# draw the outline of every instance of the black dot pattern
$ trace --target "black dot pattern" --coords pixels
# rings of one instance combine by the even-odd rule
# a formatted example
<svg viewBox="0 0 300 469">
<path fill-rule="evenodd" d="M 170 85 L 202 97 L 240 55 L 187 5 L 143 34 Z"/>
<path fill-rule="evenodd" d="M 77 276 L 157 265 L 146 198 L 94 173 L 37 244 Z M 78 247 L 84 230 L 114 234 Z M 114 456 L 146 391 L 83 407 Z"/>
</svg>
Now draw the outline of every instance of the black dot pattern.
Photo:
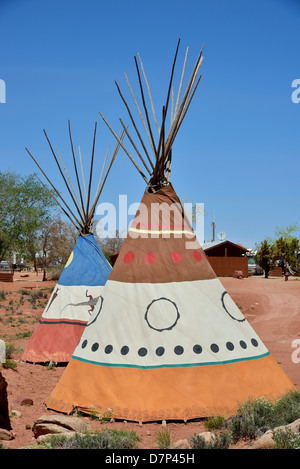
<svg viewBox="0 0 300 469">
<path fill-rule="evenodd" d="M 99 344 L 98 343 L 94 343 L 91 348 L 92 351 L 95 352 L 98 350 L 99 346 Z"/>
<path fill-rule="evenodd" d="M 157 356 L 161 356 L 163 355 L 165 351 L 164 347 L 158 347 L 156 350 L 156 354 Z"/>
<path fill-rule="evenodd" d="M 210 347 L 212 352 L 217 353 L 219 352 L 219 346 L 217 344 L 213 343 Z"/>
<path fill-rule="evenodd" d="M 193 351 L 195 354 L 199 354 L 202 353 L 202 347 L 198 344 L 196 344 L 195 346 L 194 344 Z"/>
<path fill-rule="evenodd" d="M 113 350 L 113 346 L 111 345 L 107 345 L 104 350 L 106 354 L 110 354 Z"/>
<path fill-rule="evenodd" d="M 141 358 L 142 357 L 146 356 L 148 352 L 146 348 L 143 347 L 138 350 L 138 354 Z"/>
<path fill-rule="evenodd" d="M 253 338 L 247 343 L 243 340 L 241 340 L 235 344 L 230 341 L 225 342 L 225 347 L 218 344 L 212 343 L 209 347 L 209 351 L 213 353 L 213 354 L 217 354 L 225 349 L 231 352 L 232 351 L 238 348 L 241 350 L 245 350 L 249 347 L 255 347 L 255 348 L 259 346 L 257 339 Z M 190 351 L 190 349 L 185 349 L 180 345 L 176 345 L 173 349 L 173 353 L 178 356 L 184 355 L 185 351 Z M 208 350 L 208 348 L 203 349 L 203 348 L 200 344 L 196 344 L 192 346 L 192 350 L 195 355 L 200 355 L 204 350 Z M 163 346 L 158 346 L 154 351 L 157 357 L 161 357 L 165 354 L 166 350 Z M 138 357 L 144 357 L 148 354 L 148 350 L 146 347 L 142 347 L 137 350 Z M 96 352 L 100 349 L 101 352 L 100 344 L 98 342 L 94 342 L 90 344 L 90 349 L 92 352 Z M 120 348 L 120 354 L 124 356 L 130 353 L 130 346 L 125 345 Z M 103 349 L 105 354 L 110 355 L 114 350 L 113 345 L 107 344 Z M 81 349 L 89 349 L 89 343 L 87 339 L 84 339 L 81 345 Z"/>
<path fill-rule="evenodd" d="M 129 352 L 129 348 L 128 346 L 124 346 L 120 349 L 122 350 L 120 351 L 122 355 L 127 355 Z"/>
<path fill-rule="evenodd" d="M 178 355 L 182 355 L 184 351 L 183 347 L 181 346 L 176 346 L 174 349 L 175 354 Z"/>
</svg>

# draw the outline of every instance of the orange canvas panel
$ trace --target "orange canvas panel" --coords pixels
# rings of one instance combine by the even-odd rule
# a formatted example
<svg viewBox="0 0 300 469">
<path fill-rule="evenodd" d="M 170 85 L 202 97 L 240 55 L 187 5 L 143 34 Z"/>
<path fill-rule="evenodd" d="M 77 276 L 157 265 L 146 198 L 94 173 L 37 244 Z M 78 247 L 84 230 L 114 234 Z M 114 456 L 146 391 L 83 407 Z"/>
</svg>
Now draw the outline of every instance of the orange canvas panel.
<svg viewBox="0 0 300 469">
<path fill-rule="evenodd" d="M 36 328 L 34 333 L 29 342 L 26 350 L 23 355 L 22 359 L 34 363 L 46 362 L 50 360 L 54 362 L 68 362 L 71 358 L 72 354 L 82 335 L 86 322 L 61 320 L 49 320 L 46 322 L 40 322 Z"/>
<path fill-rule="evenodd" d="M 72 359 L 55 389 L 46 403 L 47 407 L 54 410 L 69 413 L 76 409 L 89 413 L 96 412 L 100 414 L 109 410 L 114 418 L 125 419 L 142 422 L 165 419 L 174 420 L 183 420 L 216 415 L 228 416 L 235 413 L 239 403 L 249 398 L 263 397 L 274 400 L 294 386 L 280 368 L 273 357 L 269 354 L 265 357 L 253 360 L 207 366 L 195 366 L 146 369 L 101 366 Z"/>
</svg>

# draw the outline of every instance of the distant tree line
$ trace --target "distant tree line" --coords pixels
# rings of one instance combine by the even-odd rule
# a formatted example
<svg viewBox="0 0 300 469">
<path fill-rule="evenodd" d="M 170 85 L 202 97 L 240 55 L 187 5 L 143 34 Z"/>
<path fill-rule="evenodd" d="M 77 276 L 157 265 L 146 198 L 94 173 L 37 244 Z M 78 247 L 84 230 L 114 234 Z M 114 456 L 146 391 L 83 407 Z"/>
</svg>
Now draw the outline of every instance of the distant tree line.
<svg viewBox="0 0 300 469">
<path fill-rule="evenodd" d="M 295 234 L 300 231 L 296 224 L 290 224 L 287 228 L 277 227 L 275 231 L 275 238 L 267 238 L 260 243 L 256 245 L 256 250 L 255 261 L 265 270 L 265 277 L 268 278 L 270 271 L 278 266 L 282 268 L 284 273 L 300 275 L 300 243 L 299 238 Z"/>
</svg>

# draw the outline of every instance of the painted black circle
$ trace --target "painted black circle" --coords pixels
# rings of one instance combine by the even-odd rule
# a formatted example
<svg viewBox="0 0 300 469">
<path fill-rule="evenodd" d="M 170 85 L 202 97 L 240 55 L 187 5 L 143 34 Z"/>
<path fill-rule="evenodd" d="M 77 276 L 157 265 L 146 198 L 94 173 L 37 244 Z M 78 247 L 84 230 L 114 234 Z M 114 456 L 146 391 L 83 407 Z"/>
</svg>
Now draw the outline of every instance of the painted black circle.
<svg viewBox="0 0 300 469">
<path fill-rule="evenodd" d="M 86 339 L 85 339 L 82 344 L 82 347 L 83 349 L 87 346 L 88 342 Z"/>
<path fill-rule="evenodd" d="M 121 349 L 121 354 L 123 355 L 127 355 L 129 351 L 129 347 L 127 346 L 123 346 Z"/>
<path fill-rule="evenodd" d="M 184 352 L 184 350 L 182 346 L 176 346 L 174 349 L 175 354 L 180 355 Z"/>
<path fill-rule="evenodd" d="M 138 350 L 138 355 L 142 357 L 146 356 L 147 354 L 148 353 L 146 348 L 143 347 Z"/>
<path fill-rule="evenodd" d="M 233 346 L 232 342 L 227 342 L 226 345 L 227 349 L 231 351 L 234 350 L 234 344 Z"/>
<path fill-rule="evenodd" d="M 144 317 L 149 327 L 159 332 L 166 330 L 170 330 L 174 328 L 176 325 L 180 316 L 176 303 L 167 298 L 163 297 L 162 297 L 152 301 L 147 307 L 146 312 Z M 159 328 L 150 323 L 153 322 L 153 318 L 151 318 L 151 309 L 155 303 L 160 301 L 161 302 L 168 302 L 173 305 L 174 309 L 174 313 L 175 318 L 171 318 L 173 322 L 169 324 Z"/>
<path fill-rule="evenodd" d="M 106 354 L 110 354 L 112 352 L 113 348 L 113 347 L 112 345 L 108 345 L 104 348 L 106 349 L 104 350 Z"/>
<path fill-rule="evenodd" d="M 240 342 L 240 346 L 244 349 L 246 349 L 247 348 L 247 344 L 242 340 Z"/>
<path fill-rule="evenodd" d="M 227 314 L 234 320 L 239 322 L 243 322 L 247 319 L 246 318 L 240 319 L 234 317 L 228 310 L 225 305 L 224 298 L 226 294 L 228 294 L 227 290 L 226 292 L 225 290 L 222 294 L 221 299 L 222 305 Z"/>
<path fill-rule="evenodd" d="M 198 354 L 202 353 L 202 348 L 199 344 L 195 344 L 197 345 L 194 345 L 193 350 L 194 353 Z"/>
<path fill-rule="evenodd" d="M 211 344 L 211 345 L 210 349 L 211 347 L 212 352 L 217 353 L 219 350 L 219 346 L 216 344 Z"/>
<path fill-rule="evenodd" d="M 99 344 L 98 343 L 94 343 L 91 348 L 92 352 L 96 352 L 98 349 L 99 348 Z"/>
<path fill-rule="evenodd" d="M 257 347 L 258 345 L 258 344 L 257 340 L 253 338 L 252 340 L 251 338 L 251 342 L 254 347 Z"/>
<path fill-rule="evenodd" d="M 164 347 L 158 347 L 156 350 L 156 354 L 157 356 L 161 356 L 163 355 L 165 351 Z"/>
</svg>

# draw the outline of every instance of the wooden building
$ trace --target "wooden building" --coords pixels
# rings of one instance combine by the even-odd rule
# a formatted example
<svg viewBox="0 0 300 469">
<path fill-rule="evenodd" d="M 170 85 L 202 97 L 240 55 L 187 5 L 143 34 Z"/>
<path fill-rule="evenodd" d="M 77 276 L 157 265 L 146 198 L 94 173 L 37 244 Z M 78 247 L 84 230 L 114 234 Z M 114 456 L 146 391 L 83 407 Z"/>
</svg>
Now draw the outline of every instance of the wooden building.
<svg viewBox="0 0 300 469">
<path fill-rule="evenodd" d="M 232 277 L 235 271 L 241 271 L 244 277 L 248 277 L 248 259 L 246 255 L 247 249 L 243 246 L 239 244 L 235 244 L 227 240 L 223 241 L 217 241 L 204 243 L 202 247 L 209 260 L 209 261 L 217 276 L 228 276 Z"/>
</svg>

